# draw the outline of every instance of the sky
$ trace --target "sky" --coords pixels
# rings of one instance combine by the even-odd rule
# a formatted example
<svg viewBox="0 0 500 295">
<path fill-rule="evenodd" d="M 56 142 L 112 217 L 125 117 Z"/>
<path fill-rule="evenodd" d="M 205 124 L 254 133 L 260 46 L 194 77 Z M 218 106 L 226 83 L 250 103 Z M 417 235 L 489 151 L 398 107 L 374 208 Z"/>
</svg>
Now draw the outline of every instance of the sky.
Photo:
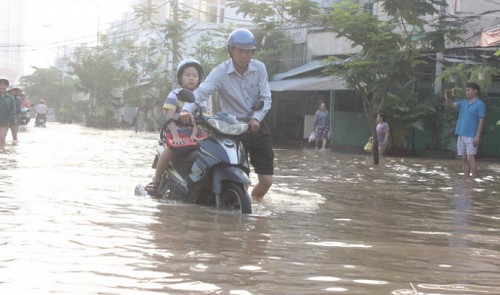
<svg viewBox="0 0 500 295">
<path fill-rule="evenodd" d="M 113 20 L 120 19 L 123 12 L 132 11 L 132 0 L 25 0 L 26 33 L 25 38 L 25 43 L 30 44 L 26 53 L 25 60 L 25 74 L 29 74 L 33 71 L 31 66 L 46 68 L 52 64 L 58 48 L 66 46 L 78 46 L 84 43 L 91 45 L 95 45 L 97 41 L 97 31 L 105 32 Z"/>
</svg>

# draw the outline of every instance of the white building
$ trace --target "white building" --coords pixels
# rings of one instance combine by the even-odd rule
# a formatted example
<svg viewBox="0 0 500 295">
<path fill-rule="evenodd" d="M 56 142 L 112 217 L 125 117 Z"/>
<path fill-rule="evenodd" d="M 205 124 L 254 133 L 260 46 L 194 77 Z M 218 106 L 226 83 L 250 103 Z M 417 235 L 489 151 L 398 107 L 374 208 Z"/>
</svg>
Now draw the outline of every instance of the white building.
<svg viewBox="0 0 500 295">
<path fill-rule="evenodd" d="M 24 28 L 23 13 L 25 4 L 24 0 L 2 0 L 0 7 L 0 76 L 8 78 L 11 84 L 14 84 L 17 79 L 22 75 L 25 61 L 24 60 L 23 46 L 24 36 Z"/>
</svg>

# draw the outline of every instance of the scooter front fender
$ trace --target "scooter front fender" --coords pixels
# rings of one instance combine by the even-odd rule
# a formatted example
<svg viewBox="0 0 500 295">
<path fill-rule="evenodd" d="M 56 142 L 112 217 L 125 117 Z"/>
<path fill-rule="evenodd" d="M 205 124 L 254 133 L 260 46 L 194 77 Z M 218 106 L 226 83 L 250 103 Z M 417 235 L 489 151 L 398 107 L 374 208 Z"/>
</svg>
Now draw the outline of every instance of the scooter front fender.
<svg viewBox="0 0 500 295">
<path fill-rule="evenodd" d="M 215 194 L 218 195 L 222 192 L 222 181 L 231 181 L 243 184 L 245 188 L 249 186 L 251 182 L 246 172 L 242 169 L 238 167 L 232 166 L 221 166 L 216 168 L 213 172 L 212 185 L 212 189 Z"/>
</svg>

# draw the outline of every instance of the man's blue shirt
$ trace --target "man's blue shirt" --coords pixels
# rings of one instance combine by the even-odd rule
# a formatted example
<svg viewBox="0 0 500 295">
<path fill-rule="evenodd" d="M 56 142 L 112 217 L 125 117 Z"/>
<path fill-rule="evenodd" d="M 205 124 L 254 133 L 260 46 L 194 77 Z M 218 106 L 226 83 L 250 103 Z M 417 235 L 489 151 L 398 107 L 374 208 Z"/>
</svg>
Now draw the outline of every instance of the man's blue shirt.
<svg viewBox="0 0 500 295">
<path fill-rule="evenodd" d="M 459 112 L 459 114 L 455 130 L 455 134 L 459 136 L 474 137 L 476 136 L 478 126 L 480 118 L 484 118 L 486 114 L 486 108 L 484 102 L 478 98 L 473 101 L 474 102 L 469 103 L 467 99 L 462 100 L 455 103 Z"/>
</svg>

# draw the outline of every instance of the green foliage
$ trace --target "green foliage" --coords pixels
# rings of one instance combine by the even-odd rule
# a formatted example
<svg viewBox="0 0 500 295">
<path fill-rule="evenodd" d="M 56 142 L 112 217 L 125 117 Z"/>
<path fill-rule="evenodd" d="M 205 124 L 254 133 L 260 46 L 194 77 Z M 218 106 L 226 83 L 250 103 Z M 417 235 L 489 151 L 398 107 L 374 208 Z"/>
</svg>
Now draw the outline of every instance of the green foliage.
<svg viewBox="0 0 500 295">
<path fill-rule="evenodd" d="M 430 15 L 437 14 L 437 7 L 440 6 L 446 5 L 446 1 L 442 0 L 386 0 L 382 1 L 377 2 L 383 2 L 383 7 L 385 12 L 396 22 L 403 19 L 409 25 L 420 27 L 424 27 L 427 21 L 422 17 Z"/>
<path fill-rule="evenodd" d="M 54 109 L 56 113 L 56 120 L 67 120 L 66 117 L 76 117 L 76 111 L 71 107 L 72 101 L 72 95 L 75 91 L 76 81 L 71 77 L 65 76 L 61 70 L 52 67 L 47 69 L 36 68 L 32 75 L 21 77 L 20 82 L 21 85 L 28 98 L 32 104 L 36 104 L 39 99 L 44 99 L 49 107 Z M 64 116 L 62 112 L 68 113 Z"/>
<path fill-rule="evenodd" d="M 253 22 L 269 30 L 275 29 L 277 25 L 276 12 L 272 1 L 238 0 L 229 0 L 227 4 L 228 7 L 236 9 L 236 13 L 244 16 L 252 18 Z"/>
<path fill-rule="evenodd" d="M 93 120 L 94 126 L 97 127 L 107 129 L 112 129 L 117 128 L 118 124 L 118 120 L 114 117 L 114 113 L 112 110 L 108 109 L 102 114 L 100 114 L 94 117 Z"/>
<path fill-rule="evenodd" d="M 52 104 L 56 103 L 58 97 L 60 100 L 60 94 L 62 90 L 62 71 L 52 67 L 48 69 L 44 69 L 36 68 L 34 72 L 29 76 L 25 76 L 21 77 L 20 82 L 21 86 L 28 97 L 32 99 L 36 99 L 36 102 L 32 100 L 32 103 L 37 103 L 39 99 L 45 99 L 46 103 L 52 106 Z"/>
<path fill-rule="evenodd" d="M 465 84 L 468 80 L 468 71 L 465 64 L 464 63 L 460 63 L 452 66 L 446 67 L 444 67 L 444 69 L 440 75 L 439 74 L 438 79 L 442 79 L 449 83 L 456 83 L 460 85 L 465 85 Z"/>
<path fill-rule="evenodd" d="M 435 113 L 427 115 L 424 120 L 425 124 L 425 128 L 431 132 L 431 141 L 426 148 L 435 149 L 448 149 L 450 141 L 454 136 L 454 129 L 457 117 L 457 113 L 449 110 L 446 105 L 445 107 L 443 95 L 440 93 L 428 97 L 425 102 L 430 105 L 435 109 Z"/>
<path fill-rule="evenodd" d="M 384 10 L 391 18 L 391 22 L 398 24 L 401 34 L 410 39 L 413 47 L 422 50 L 428 49 L 435 51 L 442 51 L 445 47 L 445 40 L 452 42 L 460 42 L 462 34 L 466 32 L 465 26 L 470 20 L 463 18 L 457 18 L 443 13 L 445 7 L 448 6 L 447 1 L 443 0 L 378 0 L 377 2 L 381 3 Z"/>
<path fill-rule="evenodd" d="M 108 128 L 112 125 L 112 120 L 117 120 L 117 116 L 113 114 L 112 118 L 104 118 L 111 113 L 115 114 L 117 109 L 126 103 L 130 106 L 136 106 L 143 111 L 147 111 L 153 107 L 161 108 L 161 104 L 172 83 L 166 83 L 170 78 L 165 71 L 160 70 L 163 59 L 159 46 L 153 42 L 146 44 L 138 44 L 131 40 L 124 39 L 117 43 L 111 43 L 103 38 L 101 47 L 93 48 L 83 47 L 77 48 L 72 60 L 69 64 L 71 74 L 77 76 L 80 82 L 79 89 L 85 93 L 90 93 L 90 100 L 87 105 L 90 109 L 88 124 L 95 127 Z M 123 97 L 117 97 L 113 95 L 116 89 L 124 93 Z M 151 93 L 151 89 L 157 89 L 155 93 Z"/>
<path fill-rule="evenodd" d="M 266 64 L 269 76 L 271 76 L 283 70 L 280 62 L 280 58 L 284 52 L 290 49 L 293 44 L 291 40 L 283 31 L 277 30 L 267 31 L 261 28 L 252 30 L 256 38 L 257 47 L 253 57 L 260 60 Z M 203 32 L 195 48 L 195 58 L 202 63 L 205 73 L 208 74 L 212 69 L 223 61 L 228 59 L 229 55 L 227 49 L 227 39 L 229 35 L 235 28 L 234 26 L 227 26 L 215 30 L 211 30 Z"/>
<path fill-rule="evenodd" d="M 465 95 L 464 90 L 468 82 L 475 82 L 481 87 L 481 95 L 486 96 L 491 86 L 492 80 L 492 76 L 495 75 L 500 74 L 500 69 L 491 66 L 483 65 L 471 65 L 469 66 L 463 63 L 445 67 L 442 73 L 438 77 L 438 79 L 443 79 L 451 88 L 453 96 L 461 95 Z"/>
<path fill-rule="evenodd" d="M 134 12 L 135 16 L 140 17 L 141 19 L 141 24 L 145 24 L 156 23 L 155 19 L 157 15 L 158 7 L 154 5 L 149 5 L 145 2 L 143 2 L 133 7 Z"/>
<path fill-rule="evenodd" d="M 258 48 L 255 53 L 254 57 L 260 60 L 265 63 L 268 71 L 269 76 L 276 74 L 284 70 L 280 62 L 280 58 L 284 52 L 288 51 L 293 45 L 293 43 L 289 37 L 282 31 L 275 31 L 267 32 L 260 30 L 256 30 L 255 34 L 258 41 Z"/>
<path fill-rule="evenodd" d="M 482 65 L 478 65 L 470 68 L 470 74 L 469 79 L 470 81 L 478 83 L 480 86 L 482 94 L 486 94 L 489 89 L 491 88 L 492 80 L 492 76 L 500 74 L 500 69 L 492 66 Z"/>
<path fill-rule="evenodd" d="M 226 46 L 228 36 L 233 29 L 232 27 L 223 27 L 218 30 L 210 30 L 204 31 L 201 35 L 199 40 L 194 48 L 195 54 L 194 58 L 198 60 L 202 65 L 206 76 L 216 65 L 229 58 L 228 57 L 228 52 Z"/>
<path fill-rule="evenodd" d="M 338 35 L 349 39 L 354 47 L 359 48 L 359 53 L 352 55 L 347 62 L 339 63 L 332 63 L 324 69 L 327 74 L 343 77 L 349 87 L 353 88 L 363 99 L 364 111 L 373 132 L 374 132 L 374 120 L 375 114 L 387 108 L 385 100 L 390 96 L 390 89 L 396 90 L 414 79 L 414 66 L 421 63 L 421 56 L 419 52 L 409 49 L 408 42 L 397 30 L 393 22 L 381 20 L 362 9 L 360 5 L 349 2 L 343 2 L 333 6 L 330 12 L 323 17 L 323 24 L 329 24 L 328 29 Z M 406 99 L 412 96 L 406 95 L 397 100 L 390 100 L 394 107 L 401 106 L 400 112 L 404 110 L 403 106 Z M 404 124 L 405 131 L 408 124 Z"/>
<path fill-rule="evenodd" d="M 307 0 L 286 0 L 281 2 L 281 4 L 288 15 L 298 22 L 301 23 L 309 23 L 311 19 L 313 19 L 320 13 L 320 9 L 317 1 Z"/>
<path fill-rule="evenodd" d="M 436 108 L 416 98 L 411 90 L 416 73 L 415 68 L 424 61 L 423 54 L 427 51 L 441 50 L 444 46 L 444 40 L 457 41 L 464 29 L 462 20 L 450 18 L 440 11 L 448 4 L 443 0 L 375 0 L 387 14 L 387 19 L 374 16 L 361 5 L 348 1 L 337 3 L 317 16 L 309 18 L 317 24 L 340 37 L 344 37 L 351 41 L 353 47 L 359 49 L 357 54 L 351 55 L 346 61 L 344 57 L 331 57 L 327 59 L 328 65 L 325 70 L 327 74 L 341 77 L 346 81 L 348 86 L 355 90 L 363 99 L 363 106 L 373 134 L 375 132 L 374 121 L 375 114 L 382 110 L 389 111 L 397 123 L 397 127 L 393 129 L 397 137 L 403 138 L 408 129 L 422 126 L 423 119 L 432 115 Z"/>
<path fill-rule="evenodd" d="M 71 69 L 70 73 L 77 76 L 80 82 L 80 89 L 85 93 L 90 93 L 91 99 L 91 105 L 92 115 L 95 115 L 98 110 L 105 111 L 108 107 L 108 102 L 112 97 L 111 90 L 119 86 L 124 74 L 124 69 L 119 66 L 119 61 L 118 56 L 114 55 L 109 48 L 105 47 L 87 48 L 89 47 L 81 47 L 76 49 L 72 60 L 69 64 Z"/>
<path fill-rule="evenodd" d="M 402 87 L 395 90 L 387 95 L 387 102 L 383 111 L 391 122 L 391 135 L 393 146 L 403 147 L 406 140 L 406 135 L 409 129 L 416 129 L 423 130 L 426 122 L 428 118 L 436 114 L 436 105 L 433 100 L 423 100 L 418 97 L 417 93 L 413 92 L 411 83 L 408 83 Z"/>
</svg>

